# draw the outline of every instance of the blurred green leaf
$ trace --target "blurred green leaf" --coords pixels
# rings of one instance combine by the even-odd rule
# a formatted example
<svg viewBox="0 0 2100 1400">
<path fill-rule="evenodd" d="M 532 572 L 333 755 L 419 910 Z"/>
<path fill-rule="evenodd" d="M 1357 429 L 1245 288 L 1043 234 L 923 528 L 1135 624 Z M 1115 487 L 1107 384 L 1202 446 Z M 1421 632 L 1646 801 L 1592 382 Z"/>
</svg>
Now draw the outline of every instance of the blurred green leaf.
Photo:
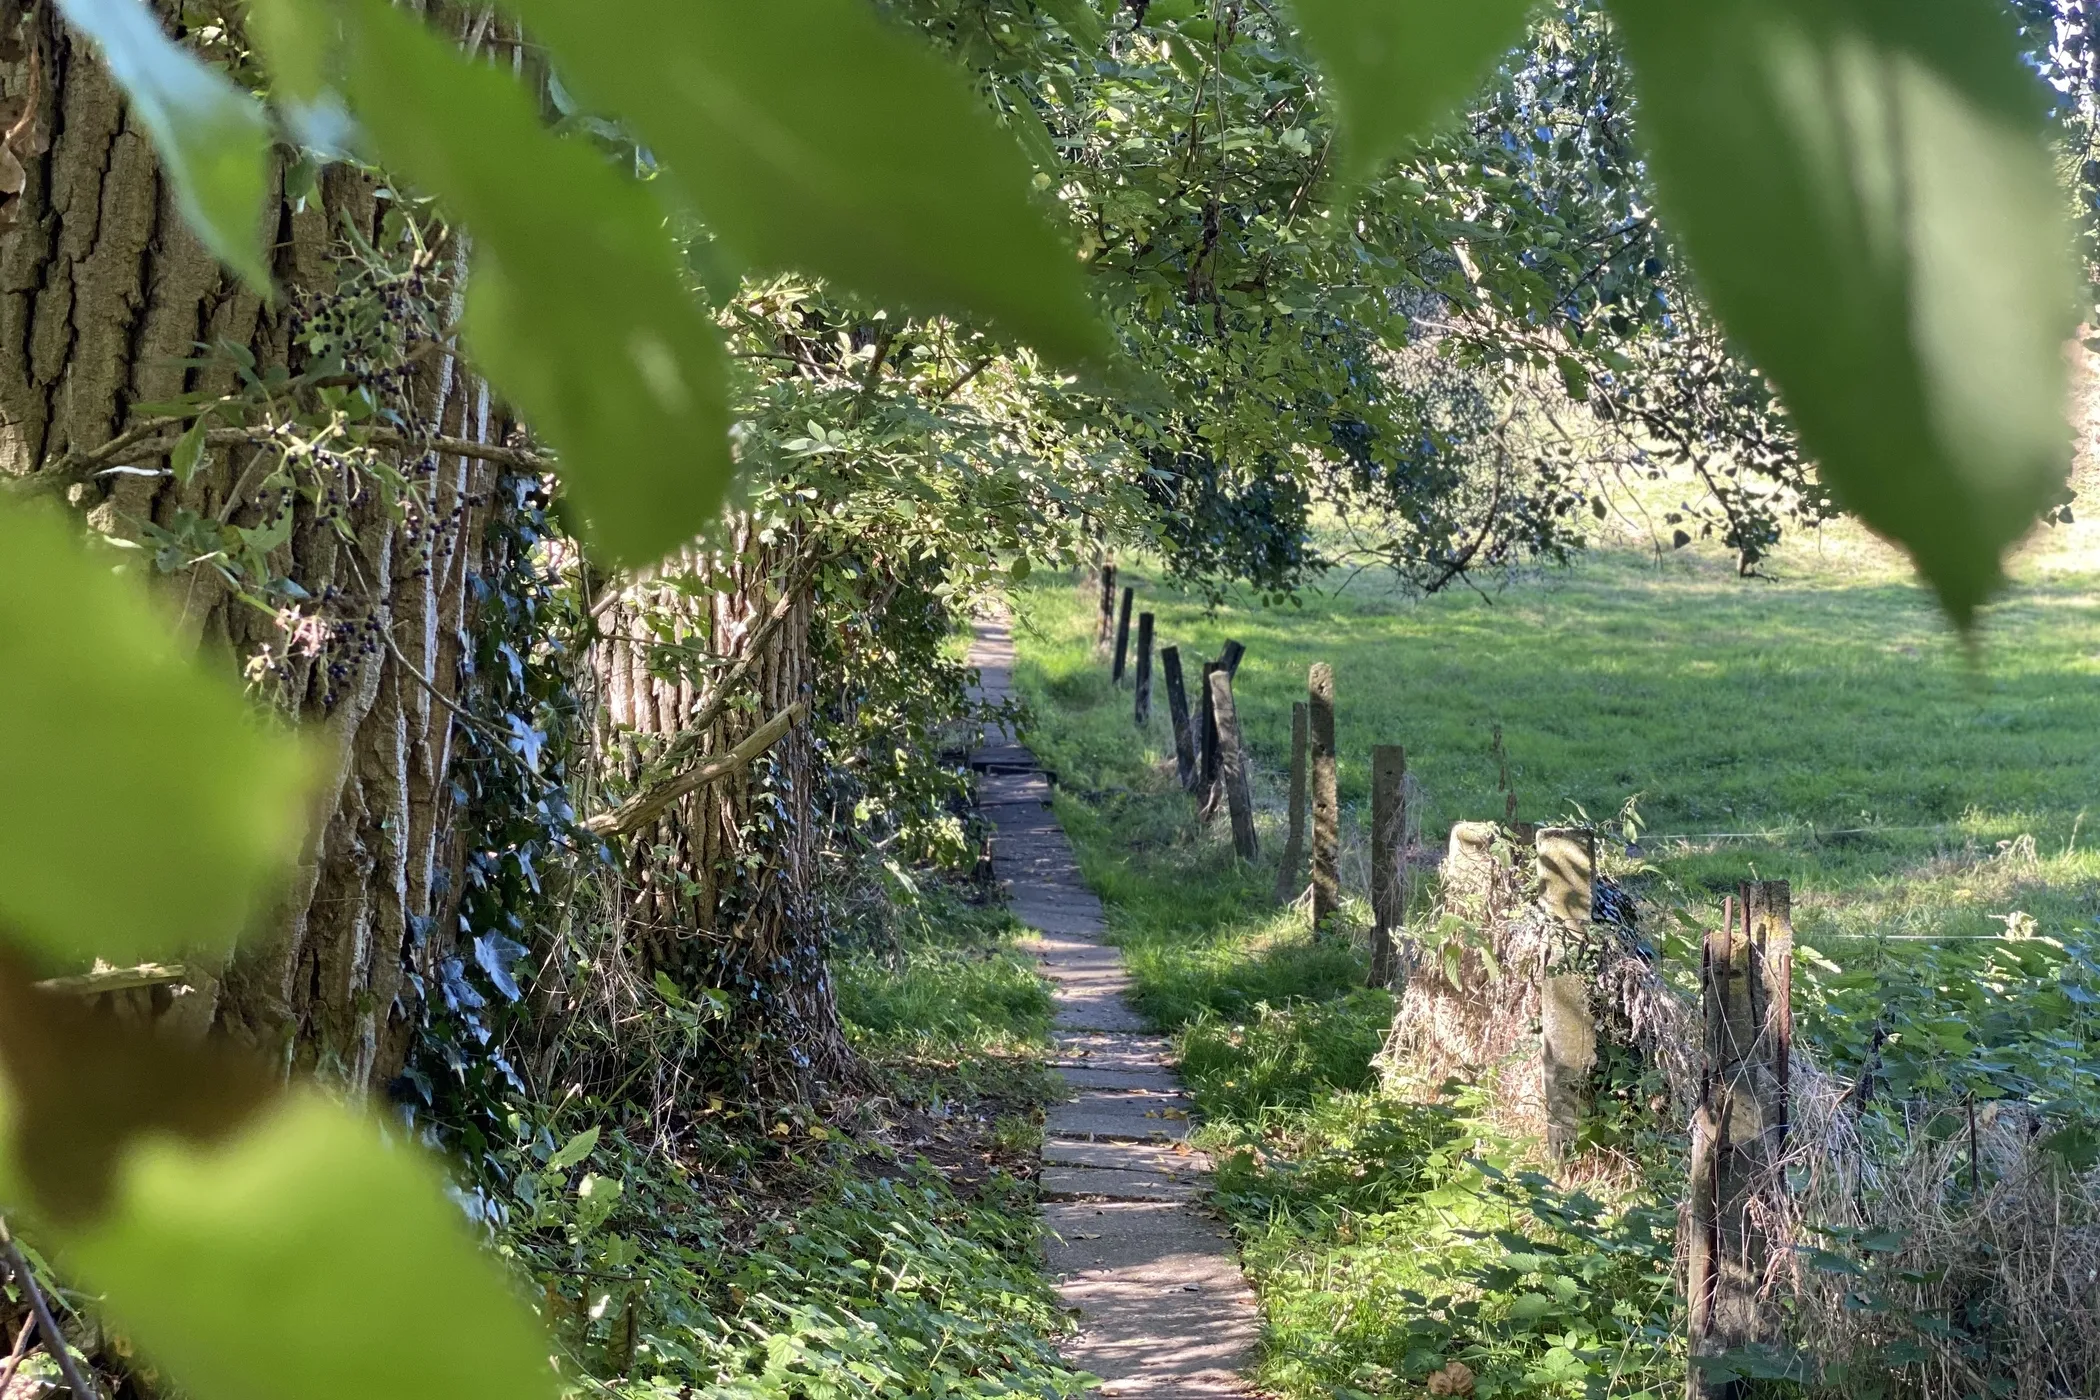
<svg viewBox="0 0 2100 1400">
<path fill-rule="evenodd" d="M 142 1140 L 126 1162 L 119 1193 L 109 1215 L 67 1235 L 60 1263 L 68 1273 L 104 1295 L 103 1309 L 143 1351 L 201 1400 L 530 1400 L 555 1393 L 548 1345 L 493 1261 L 472 1239 L 434 1164 L 418 1148 L 385 1140 L 377 1126 L 308 1092 L 290 1096 L 219 1145 L 200 1147 L 163 1136 Z"/>
<path fill-rule="evenodd" d="M 258 292 L 267 295 L 271 286 L 263 249 L 263 205 L 268 192 L 269 126 L 259 103 L 216 70 L 167 37 L 155 13 L 141 0 L 58 0 L 63 15 L 92 39 L 149 132 L 187 220 L 207 247 Z"/>
<path fill-rule="evenodd" d="M 2040 86 L 2021 62 L 2008 16 L 1989 0 L 1614 0 L 1613 9 L 1635 68 L 1643 121 L 1664 212 L 1729 331 L 1775 383 L 1808 448 L 1843 505 L 1909 550 L 1953 618 L 1964 626 L 2001 577 L 1999 556 L 2062 491 L 2070 459 L 2064 343 L 2074 329 L 2075 269 L 2050 156 L 2042 138 Z"/>
<path fill-rule="evenodd" d="M 1106 40 L 1106 27 L 1101 13 L 1094 0 L 1037 0 L 1037 7 L 1056 21 L 1083 51 L 1097 52 Z"/>
<path fill-rule="evenodd" d="M 1469 0 L 1292 0 L 1304 41 L 1333 85 L 1345 140 L 1343 150 L 1346 169 L 1358 177 L 1399 152 L 1477 90 L 1502 54 L 1521 41 L 1532 0 Z"/>
<path fill-rule="evenodd" d="M 328 24 L 331 12 L 344 20 L 344 76 L 361 127 L 382 163 L 437 197 L 473 240 L 464 329 L 476 363 L 560 454 L 562 477 L 580 509 L 590 543 L 615 563 L 648 563 L 699 533 L 714 517 L 732 474 L 721 337 L 682 275 L 683 262 L 656 200 L 583 143 L 559 139 L 546 129 L 524 89 L 506 72 L 467 61 L 404 12 L 367 0 L 332 10 L 300 0 L 268 0 L 294 23 Z"/>
<path fill-rule="evenodd" d="M 226 949 L 243 930 L 264 886 L 296 854 L 305 826 L 305 762 L 293 741 L 267 733 L 233 687 L 206 675 L 182 653 L 171 627 L 135 586 L 92 557 L 60 518 L 36 509 L 0 505 L 0 794 L 0 921 L 47 959 L 80 962 L 92 955 L 130 963 L 198 948 Z"/>
<path fill-rule="evenodd" d="M 508 0 L 510 7 L 553 49 L 561 76 L 591 105 L 629 120 L 710 225 L 754 266 L 799 268 L 919 311 L 985 318 L 1067 364 L 1105 359 L 1109 340 L 1087 297 L 1077 257 L 1030 197 L 1032 169 L 1011 134 L 1001 131 L 960 72 L 881 19 L 864 0 L 598 0 Z"/>
</svg>

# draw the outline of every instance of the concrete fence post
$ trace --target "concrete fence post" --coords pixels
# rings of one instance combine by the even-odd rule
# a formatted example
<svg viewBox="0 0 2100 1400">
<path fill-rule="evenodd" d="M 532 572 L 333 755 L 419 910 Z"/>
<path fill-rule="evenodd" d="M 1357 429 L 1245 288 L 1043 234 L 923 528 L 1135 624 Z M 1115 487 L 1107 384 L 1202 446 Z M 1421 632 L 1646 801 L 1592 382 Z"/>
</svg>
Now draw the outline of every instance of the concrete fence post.
<svg viewBox="0 0 2100 1400">
<path fill-rule="evenodd" d="M 1589 1077 L 1597 1062 L 1597 1028 L 1586 979 L 1567 970 L 1559 952 L 1550 955 L 1543 973 L 1540 1008 L 1543 1088 L 1549 1150 L 1556 1156 L 1568 1155 L 1576 1146 L 1585 1113 Z M 1536 855 L 1542 909 L 1562 925 L 1564 940 L 1580 938 L 1590 923 L 1595 877 L 1595 835 L 1584 828 L 1544 828 L 1536 834 Z"/>
</svg>

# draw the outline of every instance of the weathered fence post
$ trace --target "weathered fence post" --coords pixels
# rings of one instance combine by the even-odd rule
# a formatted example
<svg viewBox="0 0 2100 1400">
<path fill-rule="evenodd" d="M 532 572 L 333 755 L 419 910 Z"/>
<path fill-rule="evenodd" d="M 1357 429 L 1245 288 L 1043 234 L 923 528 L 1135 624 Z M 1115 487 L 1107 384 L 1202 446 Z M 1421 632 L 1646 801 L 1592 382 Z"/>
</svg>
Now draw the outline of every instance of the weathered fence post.
<svg viewBox="0 0 2100 1400">
<path fill-rule="evenodd" d="M 1148 725 L 1151 712 L 1152 654 L 1155 621 L 1154 614 L 1146 612 L 1139 615 L 1134 689 L 1135 693 L 1134 718 L 1137 726 L 1143 728 Z"/>
<path fill-rule="evenodd" d="M 1309 734 L 1308 705 L 1304 702 L 1296 702 L 1292 712 L 1292 743 L 1290 767 L 1288 835 L 1278 874 L 1274 897 L 1280 904 L 1296 899 L 1300 889 L 1299 874 L 1304 861 L 1308 794 L 1308 774 L 1307 769 Z"/>
<path fill-rule="evenodd" d="M 1246 760 L 1237 719 L 1231 673 L 1221 668 L 1211 673 L 1209 679 L 1221 765 L 1219 779 L 1229 811 L 1235 852 L 1240 859 L 1251 861 L 1257 858 L 1259 853 Z"/>
<path fill-rule="evenodd" d="M 1742 885 L 1739 899 L 1724 900 L 1723 928 L 1707 934 L 1702 970 L 1704 1037 L 1700 1103 L 1695 1118 L 1688 1188 L 1689 1400 L 1732 1400 L 1743 1393 L 1742 1383 L 1710 1377 L 1701 1361 L 1771 1338 L 1772 1326 L 1759 1301 L 1770 1246 L 1753 1205 L 1760 1192 L 1784 1189 L 1777 1172 L 1790 1117 L 1788 1061 L 1792 1039 L 1790 886 L 1784 881 Z"/>
<path fill-rule="evenodd" d="M 1161 661 L 1175 746 L 1178 778 L 1185 791 L 1194 791 L 1197 774 L 1197 756 L 1191 728 L 1191 719 L 1179 649 L 1171 646 L 1162 650 Z"/>
<path fill-rule="evenodd" d="M 1104 563 L 1101 568 L 1101 589 L 1095 646 L 1097 653 L 1105 653 L 1111 642 L 1116 591 L 1117 567 L 1111 563 Z"/>
<path fill-rule="evenodd" d="M 1126 670 L 1129 650 L 1131 620 L 1134 600 L 1134 588 L 1125 586 L 1122 591 L 1120 607 L 1116 626 L 1111 677 L 1113 685 L 1119 686 Z"/>
<path fill-rule="evenodd" d="M 1389 987 L 1395 977 L 1395 932 L 1405 921 L 1405 906 L 1406 813 L 1405 806 L 1406 757 L 1403 747 L 1380 745 L 1372 750 L 1372 825 L 1370 847 L 1370 879 L 1373 922 L 1369 986 Z"/>
<path fill-rule="evenodd" d="M 1560 1157 L 1574 1149 L 1584 1117 L 1587 1081 L 1597 1061 L 1597 1028 L 1585 979 L 1566 970 L 1558 948 L 1548 958 L 1541 985 L 1542 1084 L 1549 1151 Z M 1543 910 L 1561 924 L 1566 936 L 1579 937 L 1590 923 L 1595 879 L 1595 833 L 1583 828 L 1547 828 L 1537 833 L 1536 855 Z"/>
<path fill-rule="evenodd" d="M 1214 816 L 1222 798 L 1219 785 L 1222 753 L 1212 681 L 1214 677 L 1225 673 L 1219 662 L 1207 662 L 1203 664 L 1201 704 L 1195 717 L 1198 739 L 1198 775 L 1199 817 L 1206 823 Z M 1228 687 L 1231 679 L 1227 674 Z"/>
<path fill-rule="evenodd" d="M 1328 923 L 1338 911 L 1340 892 L 1339 867 L 1339 811 L 1336 764 L 1335 683 L 1332 667 L 1324 663 L 1313 665 L 1309 677 L 1309 756 L 1312 824 L 1311 873 L 1313 926 L 1316 936 L 1325 932 Z"/>
</svg>

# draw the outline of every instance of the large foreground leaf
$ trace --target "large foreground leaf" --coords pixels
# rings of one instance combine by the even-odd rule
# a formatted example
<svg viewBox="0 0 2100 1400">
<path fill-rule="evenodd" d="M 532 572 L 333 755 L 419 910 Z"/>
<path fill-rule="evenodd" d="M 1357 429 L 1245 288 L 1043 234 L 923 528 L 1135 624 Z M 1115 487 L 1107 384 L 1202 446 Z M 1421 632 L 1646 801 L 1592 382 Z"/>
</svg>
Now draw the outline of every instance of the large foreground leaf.
<svg viewBox="0 0 2100 1400">
<path fill-rule="evenodd" d="M 207 1146 L 158 1135 L 134 1145 L 107 1215 L 65 1235 L 64 1271 L 105 1295 L 106 1314 L 157 1364 L 200 1400 L 533 1400 L 555 1392 L 546 1343 L 492 1260 L 474 1244 L 435 1167 L 417 1148 L 384 1141 L 377 1126 L 305 1091 L 282 1100 L 235 1135 Z"/>
<path fill-rule="evenodd" d="M 562 476 L 582 514 L 590 542 L 614 563 L 648 563 L 703 530 L 721 504 L 731 473 L 724 357 L 718 332 L 684 283 L 682 261 L 657 201 L 585 145 L 553 136 L 522 87 L 506 72 L 468 61 L 406 13 L 373 0 L 331 6 L 304 0 L 268 0 L 263 35 L 306 36 L 273 60 L 310 85 L 321 68 L 310 38 L 341 23 L 343 75 L 363 134 L 383 164 L 435 196 L 466 229 L 474 251 L 465 327 L 473 359 L 560 455 Z"/>
<path fill-rule="evenodd" d="M 0 504 L 0 795 L 0 924 L 51 959 L 137 961 L 199 947 L 226 948 L 243 931 L 261 890 L 297 850 L 304 827 L 304 762 L 291 740 L 267 733 L 233 687 L 205 674 L 178 650 L 171 628 L 137 587 L 91 556 L 56 515 Z"/>
<path fill-rule="evenodd" d="M 1349 170 L 1360 175 L 1401 150 L 1477 90 L 1497 59 L 1522 39 L 1531 0 L 1294 0 L 1292 7 L 1306 43 L 1334 88 L 1345 136 L 1344 153 Z"/>
<path fill-rule="evenodd" d="M 1909 550 L 1953 617 L 1964 626 L 2000 578 L 2000 555 L 2060 492 L 2070 462 L 2064 342 L 2073 329 L 2073 269 L 2058 188 L 2040 131 L 2038 86 L 2020 62 L 2008 19 L 1992 0 L 1614 0 L 1613 8 L 1636 70 L 1643 126 L 1667 216 L 1728 329 L 1775 382 L 1809 449 L 1844 506 Z"/>
<path fill-rule="evenodd" d="M 165 36 L 157 17 L 142 0 L 58 0 L 65 17 L 91 37 L 153 139 L 187 220 L 212 252 L 259 292 L 268 293 L 270 281 L 263 255 L 262 212 L 268 185 L 269 128 L 259 103 L 217 71 Z"/>
<path fill-rule="evenodd" d="M 1103 357 L 1108 341 L 1087 300 L 1076 258 L 1029 198 L 1031 167 L 1010 135 L 999 130 L 960 74 L 913 39 L 892 31 L 865 0 L 507 0 L 554 52 L 562 77 L 593 105 L 630 121 L 710 223 L 750 265 L 800 268 L 884 299 L 921 310 L 984 317 L 1065 363 Z"/>
</svg>

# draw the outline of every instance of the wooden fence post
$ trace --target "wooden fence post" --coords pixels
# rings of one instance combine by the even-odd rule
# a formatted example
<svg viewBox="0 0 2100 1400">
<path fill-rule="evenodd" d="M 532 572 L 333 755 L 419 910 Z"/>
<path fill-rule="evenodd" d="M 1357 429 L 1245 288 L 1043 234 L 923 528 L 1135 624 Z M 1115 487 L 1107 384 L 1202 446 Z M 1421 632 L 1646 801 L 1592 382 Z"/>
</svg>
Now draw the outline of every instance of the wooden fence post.
<svg viewBox="0 0 2100 1400">
<path fill-rule="evenodd" d="M 1143 728 L 1148 725 L 1151 711 L 1152 659 L 1155 618 L 1153 613 L 1146 612 L 1139 615 L 1137 638 L 1134 719 L 1137 726 Z"/>
<path fill-rule="evenodd" d="M 1175 746 L 1178 778 L 1185 791 L 1193 792 L 1197 776 L 1197 756 L 1191 726 L 1191 719 L 1179 649 L 1171 646 L 1162 650 L 1161 661 Z"/>
<path fill-rule="evenodd" d="M 1567 1156 L 1577 1142 L 1585 1114 L 1589 1076 L 1597 1063 L 1597 1028 L 1586 979 L 1566 970 L 1562 953 L 1556 948 L 1548 957 L 1541 987 L 1542 1084 L 1549 1150 L 1556 1156 Z M 1537 832 L 1536 857 L 1543 909 L 1560 923 L 1567 936 L 1579 937 L 1590 923 L 1594 889 L 1596 852 L 1594 832 L 1581 828 L 1547 828 Z"/>
<path fill-rule="evenodd" d="M 1221 668 L 1211 672 L 1209 679 L 1221 765 L 1219 779 L 1229 811 L 1235 852 L 1240 859 L 1253 861 L 1259 853 L 1246 760 L 1236 713 L 1231 674 Z"/>
<path fill-rule="evenodd" d="M 1116 627 L 1111 677 L 1112 684 L 1119 687 L 1126 670 L 1129 650 L 1131 620 L 1134 600 L 1134 588 L 1126 586 L 1122 591 L 1119 613 Z"/>
<path fill-rule="evenodd" d="M 1104 563 L 1101 569 L 1101 589 L 1095 646 L 1097 653 L 1105 653 L 1111 642 L 1116 591 L 1116 581 L 1117 571 L 1115 565 Z"/>
<path fill-rule="evenodd" d="M 1222 670 L 1218 662 L 1204 662 L 1202 669 L 1202 691 L 1196 717 L 1197 745 L 1199 761 L 1198 792 L 1203 795 L 1206 809 L 1210 807 L 1212 793 L 1217 780 L 1220 763 L 1220 749 L 1216 726 L 1216 713 L 1210 679 Z"/>
<path fill-rule="evenodd" d="M 1278 903 L 1286 903 L 1296 898 L 1301 888 L 1299 874 L 1304 860 L 1308 794 L 1308 758 L 1309 730 L 1308 707 L 1305 702 L 1296 702 L 1292 712 L 1292 742 L 1289 787 L 1289 816 L 1288 837 L 1280 865 L 1274 896 Z"/>
<path fill-rule="evenodd" d="M 1723 928 L 1707 934 L 1702 970 L 1704 1037 L 1700 1103 L 1695 1118 L 1688 1188 L 1689 1243 L 1687 1287 L 1691 1357 L 1686 1386 L 1689 1400 L 1732 1400 L 1745 1392 L 1741 1382 L 1710 1377 L 1700 1361 L 1772 1338 L 1772 1321 L 1758 1301 L 1770 1248 L 1753 1205 L 1759 1193 L 1784 1189 L 1777 1169 L 1789 1124 L 1789 1060 L 1792 1040 L 1790 887 L 1785 881 L 1742 885 L 1739 897 L 1724 901 Z"/>
<path fill-rule="evenodd" d="M 1370 846 L 1370 879 L 1373 922 L 1369 986 L 1389 988 L 1396 974 L 1395 931 L 1405 922 L 1405 797 L 1406 759 L 1404 747 L 1380 745 L 1372 750 L 1372 824 Z"/>
<path fill-rule="evenodd" d="M 1323 663 L 1312 666 L 1309 677 L 1309 753 L 1312 829 L 1311 863 L 1312 919 L 1316 936 L 1323 934 L 1339 908 L 1339 811 L 1336 763 L 1335 684 L 1332 666 Z"/>
</svg>

